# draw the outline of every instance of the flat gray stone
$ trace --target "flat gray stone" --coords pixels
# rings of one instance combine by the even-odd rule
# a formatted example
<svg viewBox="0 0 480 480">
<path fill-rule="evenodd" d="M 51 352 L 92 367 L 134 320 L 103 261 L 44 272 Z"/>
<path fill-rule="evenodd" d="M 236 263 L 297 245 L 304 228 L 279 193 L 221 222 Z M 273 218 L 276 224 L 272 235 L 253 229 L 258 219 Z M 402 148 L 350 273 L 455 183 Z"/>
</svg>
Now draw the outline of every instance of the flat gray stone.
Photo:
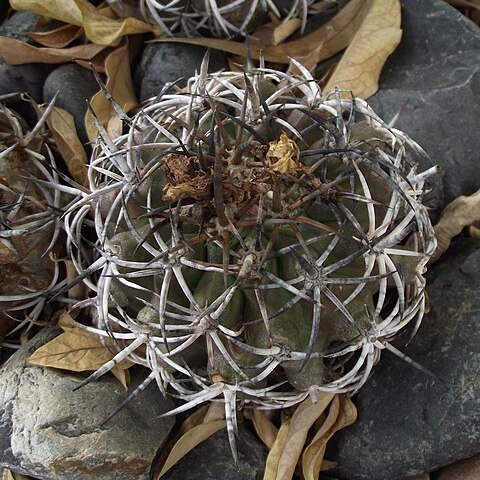
<svg viewBox="0 0 480 480">
<path fill-rule="evenodd" d="M 195 74 L 200 68 L 203 59 L 207 50 L 205 47 L 176 43 L 153 43 L 145 46 L 140 63 L 135 74 L 135 82 L 139 91 L 139 98 L 141 102 L 158 95 L 166 84 L 180 80 L 177 84 L 181 87 L 186 85 L 187 79 Z M 228 65 L 225 54 L 219 51 L 212 50 L 210 60 L 210 66 L 209 71 L 214 72 L 223 69 L 227 69 Z"/>
<path fill-rule="evenodd" d="M 414 360 L 433 372 L 439 379 L 433 379 L 390 353 L 385 352 L 371 379 L 354 399 L 360 413 L 357 422 L 336 435 L 338 468 L 334 475 L 346 480 L 399 480 L 411 475 L 431 471 L 480 452 L 480 343 L 478 339 L 480 328 L 480 244 L 478 240 L 460 238 L 446 255 L 429 270 L 427 287 L 431 311 L 424 319 L 418 334 L 406 348 L 397 343 L 397 347 Z"/>
<path fill-rule="evenodd" d="M 435 193 L 431 206 L 440 209 L 459 195 L 470 195 L 480 188 L 480 163 L 478 155 L 480 148 L 480 136 L 478 132 L 478 120 L 480 116 L 480 29 L 456 10 L 440 0 L 403 0 L 402 21 L 403 37 L 399 46 L 389 59 L 382 72 L 379 91 L 368 101 L 381 117 L 388 121 L 401 111 L 395 127 L 406 132 L 423 147 L 432 159 L 432 163 L 440 165 L 442 173 L 435 186 Z"/>
<path fill-rule="evenodd" d="M 55 105 L 66 110 L 73 115 L 77 132 L 81 141 L 85 143 L 88 142 L 84 119 L 87 109 L 87 104 L 91 99 L 100 89 L 92 72 L 76 64 L 66 64 L 57 68 L 49 74 L 43 87 L 43 98 L 45 102 L 49 102 L 53 100 L 54 96 L 58 93 Z"/>
<path fill-rule="evenodd" d="M 108 374 L 73 393 L 73 389 L 82 380 L 83 376 L 53 369 L 27 365 L 26 360 L 37 348 L 56 336 L 59 332 L 58 328 L 50 327 L 44 329 L 26 345 L 16 352 L 0 370 L 0 465 L 21 473 L 45 480 L 149 480 L 151 465 L 159 449 L 169 433 L 175 420 L 171 417 L 159 418 L 162 413 L 173 408 L 172 402 L 163 398 L 155 385 L 151 385 L 108 422 L 101 427 L 102 422 L 128 394 L 115 378 Z M 143 379 L 143 372 L 132 370 L 132 388 Z"/>
</svg>

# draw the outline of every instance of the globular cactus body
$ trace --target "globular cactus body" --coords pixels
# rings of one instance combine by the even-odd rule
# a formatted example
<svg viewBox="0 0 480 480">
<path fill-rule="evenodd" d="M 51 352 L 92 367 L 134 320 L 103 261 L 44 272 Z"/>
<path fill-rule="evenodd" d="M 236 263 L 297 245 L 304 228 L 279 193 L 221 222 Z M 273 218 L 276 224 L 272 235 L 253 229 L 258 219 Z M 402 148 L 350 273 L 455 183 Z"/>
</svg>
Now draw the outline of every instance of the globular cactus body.
<svg viewBox="0 0 480 480">
<path fill-rule="evenodd" d="M 58 265 L 50 257 L 51 253 L 56 254 L 59 250 L 58 238 L 62 225 L 60 212 L 62 204 L 62 194 L 54 188 L 59 182 L 59 177 L 56 171 L 54 158 L 46 144 L 46 134 L 43 125 L 46 118 L 41 118 L 36 126 L 31 131 L 24 121 L 14 112 L 0 103 L 0 266 L 1 270 L 0 291 L 0 321 L 10 324 L 9 318 L 17 320 L 20 326 L 38 320 L 45 308 L 48 295 L 61 281 Z"/>
<path fill-rule="evenodd" d="M 426 208 L 421 203 L 425 180 L 435 169 L 420 174 L 412 158 L 423 151 L 403 133 L 386 125 L 362 99 L 342 98 L 346 91 L 323 95 L 307 70 L 295 62 L 302 75 L 295 76 L 264 68 L 207 75 L 205 65 L 182 93 L 164 91 L 132 119 L 128 132 L 114 141 L 101 137 L 89 171 L 91 193 L 69 212 L 67 232 L 80 232 L 89 211 L 93 211 L 97 254 L 93 259 L 75 250 L 79 238 L 72 234 L 70 246 L 78 268 L 96 294 L 78 306 L 91 308 L 98 326 L 93 331 L 119 339 L 119 356 L 91 377 L 96 378 L 124 356 L 151 369 L 147 383 L 155 379 L 163 391 L 170 391 L 187 402 L 176 412 L 223 395 L 232 439 L 236 403 L 271 408 L 290 406 L 319 391 L 346 392 L 361 388 L 384 347 L 396 351 L 389 342 L 410 323 L 417 329 L 425 309 L 424 268 L 436 245 Z"/>
<path fill-rule="evenodd" d="M 189 36 L 194 36 L 202 34 L 219 38 L 250 34 L 254 26 L 258 26 L 258 22 L 264 19 L 268 20 L 269 12 L 285 22 L 293 18 L 301 18 L 303 31 L 310 5 L 316 0 L 296 0 L 289 2 L 281 0 L 162 0 L 143 0 L 141 6 L 144 16 L 154 21 L 163 27 L 164 31 L 168 34 L 178 33 Z"/>
</svg>

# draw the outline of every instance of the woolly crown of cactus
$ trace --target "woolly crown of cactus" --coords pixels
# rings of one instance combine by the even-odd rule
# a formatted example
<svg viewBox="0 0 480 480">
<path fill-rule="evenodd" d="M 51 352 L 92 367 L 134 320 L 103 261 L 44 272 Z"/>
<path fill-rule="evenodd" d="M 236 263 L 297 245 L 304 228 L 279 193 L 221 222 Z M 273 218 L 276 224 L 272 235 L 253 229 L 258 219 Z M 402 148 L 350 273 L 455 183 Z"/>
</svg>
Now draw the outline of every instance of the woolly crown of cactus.
<svg viewBox="0 0 480 480">
<path fill-rule="evenodd" d="M 307 70 L 295 61 L 299 76 L 264 68 L 208 74 L 205 60 L 200 73 L 190 80 L 184 92 L 172 92 L 167 88 L 128 122 L 128 132 L 112 142 L 103 130 L 91 162 L 89 176 L 91 192 L 66 214 L 69 248 L 81 276 L 94 293 L 76 307 L 90 309 L 97 325 L 86 329 L 117 339 L 119 354 L 82 383 L 101 376 L 124 357 L 150 368 L 151 374 L 132 396 L 155 379 L 160 389 L 186 401 L 174 413 L 223 396 L 230 439 L 234 443 L 236 404 L 273 408 L 289 407 L 316 393 L 357 391 L 364 383 L 385 347 L 403 357 L 389 342 L 410 323 L 415 333 L 425 312 L 424 268 L 437 243 L 426 210 L 421 203 L 425 180 L 435 169 L 420 173 L 411 158 L 423 153 L 419 146 L 403 133 L 386 125 L 362 99 L 342 98 L 343 91 L 324 95 Z M 93 225 L 96 233 L 95 255 L 91 258 L 82 246 L 83 229 Z"/>
<path fill-rule="evenodd" d="M 49 256 L 58 253 L 60 248 L 58 240 L 62 225 L 60 212 L 65 199 L 60 191 L 55 187 L 60 185 L 60 177 L 56 167 L 54 157 L 48 145 L 48 138 L 44 126 L 46 117 L 51 112 L 49 107 L 31 131 L 24 120 L 13 111 L 0 103 L 0 266 L 1 270 L 0 291 L 0 321 L 13 318 L 19 321 L 17 329 L 30 322 L 36 322 L 44 310 L 49 296 L 54 289 L 63 285 L 58 263 Z"/>
<path fill-rule="evenodd" d="M 288 2 L 281 0 L 149 0 L 142 0 L 141 9 L 144 17 L 151 19 L 160 25 L 168 35 L 178 33 L 189 36 L 196 36 L 202 33 L 206 35 L 220 38 L 241 35 L 245 35 L 258 20 L 270 13 L 285 22 L 293 18 L 300 18 L 302 22 L 301 32 L 305 27 L 309 7 L 316 0 L 295 0 Z"/>
</svg>

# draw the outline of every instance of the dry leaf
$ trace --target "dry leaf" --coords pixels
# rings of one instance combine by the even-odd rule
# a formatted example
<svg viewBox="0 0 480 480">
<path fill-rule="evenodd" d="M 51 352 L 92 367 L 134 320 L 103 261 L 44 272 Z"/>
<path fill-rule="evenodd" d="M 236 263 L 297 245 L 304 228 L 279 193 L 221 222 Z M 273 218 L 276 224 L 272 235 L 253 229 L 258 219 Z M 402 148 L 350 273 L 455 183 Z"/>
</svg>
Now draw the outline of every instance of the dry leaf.
<svg viewBox="0 0 480 480">
<path fill-rule="evenodd" d="M 161 27 L 148 24 L 136 18 L 114 19 L 105 11 L 97 8 L 86 0 L 11 0 L 11 7 L 17 10 L 27 10 L 45 16 L 57 19 L 69 24 L 84 27 L 85 35 L 90 41 L 99 45 L 115 45 L 122 36 L 132 34 L 152 32 L 158 35 L 162 33 Z"/>
<path fill-rule="evenodd" d="M 283 132 L 282 133 L 279 140 L 270 142 L 268 152 L 267 150 L 266 157 L 269 170 L 284 174 L 292 174 L 305 168 L 299 163 L 300 153 L 298 145 Z"/>
<path fill-rule="evenodd" d="M 21 474 L 17 473 L 14 472 L 9 469 L 4 469 L 2 473 L 2 480 L 28 480 L 28 477 L 25 476 Z"/>
<path fill-rule="evenodd" d="M 476 4 L 471 1 L 467 0 L 446 0 L 449 4 L 455 7 L 462 7 L 474 9 L 480 11 L 480 5 Z"/>
<path fill-rule="evenodd" d="M 475 226 L 470 226 L 469 229 L 469 236 L 476 239 L 480 239 L 480 228 L 479 228 Z"/>
<path fill-rule="evenodd" d="M 55 48 L 37 47 L 9 37 L 0 37 L 0 55 L 8 65 L 16 65 L 30 63 L 41 63 L 56 64 L 70 62 L 80 60 L 88 61 L 93 59 L 93 58 L 108 47 L 90 44 L 76 46 L 68 48 Z"/>
<path fill-rule="evenodd" d="M 130 381 L 130 374 L 129 370 L 118 365 L 115 365 L 110 371 L 124 387 L 127 392 Z"/>
<path fill-rule="evenodd" d="M 131 76 L 128 41 L 109 54 L 105 61 L 105 69 L 107 76 L 107 81 L 105 87 L 115 101 L 125 113 L 138 106 L 134 90 Z M 104 93 L 100 91 L 91 100 L 91 107 L 99 121 L 106 127 L 110 122 L 113 127 L 118 129 L 118 124 L 113 119 L 118 116 L 111 102 L 107 98 Z M 98 134 L 93 118 L 92 113 L 88 111 L 85 118 L 85 123 L 88 137 L 93 143 L 96 139 Z"/>
<path fill-rule="evenodd" d="M 400 27 L 401 19 L 401 11 L 400 0 L 370 0 L 367 14 L 347 49 L 343 55 L 334 72 L 325 86 L 325 91 L 330 91 L 337 87 L 343 89 L 351 90 L 356 97 L 367 98 L 375 93 L 378 89 L 378 83 L 381 71 L 388 56 L 395 50 L 401 39 L 402 31 Z"/>
<path fill-rule="evenodd" d="M 328 58 L 344 49 L 348 46 L 361 24 L 365 13 L 370 4 L 370 0 L 351 0 L 343 9 L 328 22 L 313 32 L 297 40 L 277 45 L 264 45 L 251 38 L 250 47 L 251 58 L 258 59 L 262 53 L 266 61 L 283 63 L 288 64 L 291 57 L 298 60 L 309 57 L 311 63 L 317 63 Z M 247 48 L 245 43 L 219 39 L 205 38 L 163 38 L 155 41 L 159 42 L 177 42 L 204 46 L 225 51 L 236 55 L 247 56 Z M 317 47 L 321 44 L 321 48 Z"/>
<path fill-rule="evenodd" d="M 103 345 L 98 335 L 77 327 L 69 329 L 38 349 L 29 357 L 28 362 L 32 364 L 46 367 L 50 367 L 78 372 L 85 371 L 94 371 L 113 358 L 117 350 L 115 348 L 110 338 L 105 338 Z M 129 368 L 132 364 L 127 360 L 123 360 L 116 365 L 120 368 Z"/>
<path fill-rule="evenodd" d="M 293 476 L 297 464 L 299 460 L 307 438 L 308 432 L 317 419 L 321 416 L 332 400 L 335 395 L 329 392 L 321 392 L 317 402 L 313 403 L 310 396 L 300 404 L 291 418 L 281 426 L 274 444 L 268 455 L 266 468 L 264 476 L 264 480 L 290 480 Z"/>
<path fill-rule="evenodd" d="M 317 480 L 321 470 L 330 468 L 329 462 L 325 465 L 324 456 L 328 440 L 333 436 L 335 432 L 345 427 L 354 423 L 357 417 L 357 410 L 351 399 L 344 395 L 337 395 L 331 403 L 328 415 L 324 423 L 319 429 L 310 443 L 306 448 L 302 456 L 302 469 L 305 480 Z"/>
<path fill-rule="evenodd" d="M 251 419 L 254 425 L 255 430 L 258 436 L 267 447 L 270 450 L 273 446 L 279 430 L 268 417 L 265 410 L 261 410 L 255 408 L 251 410 Z"/>
<path fill-rule="evenodd" d="M 282 22 L 278 25 L 271 23 L 266 24 L 261 26 L 253 33 L 251 38 L 260 43 L 266 45 L 278 45 L 282 43 L 290 36 L 302 26 L 302 20 L 298 18 L 293 18 L 285 22 Z"/>
<path fill-rule="evenodd" d="M 68 331 L 73 329 L 75 328 L 79 328 L 76 324 L 76 323 L 73 319 L 69 313 L 65 312 L 60 315 L 58 322 L 58 326 L 60 326 L 64 331 Z"/>
<path fill-rule="evenodd" d="M 450 203 L 443 211 L 440 220 L 434 228 L 438 244 L 435 252 L 431 260 L 432 262 L 437 260 L 448 248 L 453 238 L 461 233 L 464 228 L 471 225 L 480 220 L 480 189 L 476 193 L 470 196 L 460 196 Z"/>
<path fill-rule="evenodd" d="M 82 28 L 71 24 L 66 24 L 53 30 L 45 32 L 37 32 L 29 33 L 28 36 L 45 47 L 58 48 L 63 48 L 70 44 L 73 41 L 81 37 L 84 33 Z"/>
<path fill-rule="evenodd" d="M 206 408 L 204 407 L 191 415 L 181 426 L 179 434 L 179 438 L 175 443 L 169 453 L 156 479 L 160 478 L 178 462 L 183 457 L 199 444 L 207 439 L 219 430 L 226 426 L 226 422 L 224 418 L 224 406 L 220 403 L 212 403 Z"/>
<path fill-rule="evenodd" d="M 73 116 L 65 110 L 58 107 L 54 107 L 51 112 L 47 120 L 48 125 L 51 132 L 62 157 L 73 179 L 78 183 L 85 186 L 88 184 L 87 173 L 87 156 L 83 145 L 79 139 L 76 130 Z"/>
</svg>

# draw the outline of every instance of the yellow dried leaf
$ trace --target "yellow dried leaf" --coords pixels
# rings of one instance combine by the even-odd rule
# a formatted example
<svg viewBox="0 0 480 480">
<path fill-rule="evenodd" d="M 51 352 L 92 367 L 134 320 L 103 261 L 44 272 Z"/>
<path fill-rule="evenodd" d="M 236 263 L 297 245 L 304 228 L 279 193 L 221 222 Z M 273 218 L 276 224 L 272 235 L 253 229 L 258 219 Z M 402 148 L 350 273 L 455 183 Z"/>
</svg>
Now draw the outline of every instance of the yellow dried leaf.
<svg viewBox="0 0 480 480">
<path fill-rule="evenodd" d="M 73 319 L 69 313 L 65 312 L 59 316 L 58 325 L 59 326 L 65 331 L 71 330 L 78 327 Z"/>
<path fill-rule="evenodd" d="M 270 142 L 268 152 L 267 150 L 266 157 L 269 170 L 279 173 L 286 174 L 292 174 L 300 170 L 304 170 L 304 166 L 299 163 L 300 151 L 298 145 L 283 132 L 282 133 L 279 140 Z"/>
<path fill-rule="evenodd" d="M 28 477 L 25 476 L 21 474 L 14 472 L 9 469 L 4 469 L 2 473 L 2 480 L 28 480 Z"/>
<path fill-rule="evenodd" d="M 255 40 L 265 45 L 278 45 L 285 41 L 290 36 L 301 27 L 302 21 L 298 18 L 293 18 L 285 22 L 282 22 L 277 25 L 270 23 L 261 26 L 251 35 Z"/>
<path fill-rule="evenodd" d="M 81 185 L 88 186 L 87 171 L 87 156 L 82 143 L 79 139 L 76 130 L 73 116 L 65 110 L 58 107 L 54 107 L 47 119 L 47 123 L 62 157 L 73 179 Z"/>
<path fill-rule="evenodd" d="M 128 390 L 128 388 L 130 381 L 130 373 L 128 369 L 123 368 L 118 365 L 116 365 L 111 369 L 111 373 L 113 374 L 126 390 Z"/>
<path fill-rule="evenodd" d="M 268 417 L 264 410 L 257 409 L 253 408 L 251 412 L 251 418 L 254 425 L 255 430 L 258 436 L 267 447 L 269 450 L 273 447 L 276 438 L 278 434 L 278 429 Z"/>
<path fill-rule="evenodd" d="M 9 37 L 0 37 L 0 55 L 8 65 L 16 65 L 30 63 L 41 63 L 56 64 L 77 61 L 89 61 L 107 48 L 101 45 L 88 44 L 65 48 L 55 48 L 37 47 Z"/>
<path fill-rule="evenodd" d="M 360 26 L 365 12 L 369 5 L 369 0 L 351 0 L 343 9 L 328 22 L 313 32 L 297 40 L 277 45 L 265 45 L 251 38 L 250 45 L 250 54 L 252 59 L 259 59 L 262 54 L 267 61 L 289 64 L 291 57 L 300 60 L 305 57 L 309 57 L 312 65 L 326 59 L 346 48 L 349 44 Z M 247 56 L 247 47 L 245 43 L 219 39 L 205 38 L 163 38 L 155 41 L 159 42 L 177 42 L 204 46 L 225 51 L 236 55 Z M 323 44 L 319 50 L 319 43 Z"/>
<path fill-rule="evenodd" d="M 329 392 L 320 392 L 317 402 L 313 403 L 310 396 L 300 404 L 291 418 L 286 422 L 289 425 L 285 434 L 285 423 L 281 426 L 276 440 L 268 456 L 266 470 L 264 476 L 264 480 L 290 480 L 293 476 L 297 464 L 299 460 L 306 441 L 309 430 L 323 413 L 333 399 L 335 395 Z"/>
<path fill-rule="evenodd" d="M 352 401 L 346 395 L 337 395 L 332 401 L 327 418 L 321 426 L 310 443 L 306 448 L 302 456 L 302 469 L 305 480 L 317 480 L 321 470 L 327 469 L 329 465 L 323 459 L 328 441 L 333 436 L 335 432 L 355 422 L 357 415 L 356 409 Z"/>
<path fill-rule="evenodd" d="M 115 101 L 124 112 L 128 112 L 138 105 L 134 91 L 130 68 L 129 49 L 128 42 L 124 42 L 121 46 L 112 51 L 105 60 L 105 70 L 107 77 L 107 81 L 105 87 Z M 91 100 L 91 107 L 99 121 L 106 127 L 110 123 L 116 129 L 118 129 L 118 122 L 112 119 L 117 117 L 115 110 L 111 103 L 101 90 Z M 92 113 L 88 111 L 85 118 L 85 123 L 88 137 L 93 142 L 97 139 L 98 132 L 93 120 Z"/>
<path fill-rule="evenodd" d="M 402 31 L 400 27 L 401 19 L 401 11 L 400 0 L 369 0 L 368 5 L 368 10 L 361 25 L 324 88 L 325 91 L 330 91 L 337 87 L 343 89 L 351 90 L 356 97 L 367 98 L 375 93 L 378 89 L 378 83 L 381 71 L 388 56 L 395 50 L 401 39 Z"/>
<path fill-rule="evenodd" d="M 156 480 L 160 478 L 182 458 L 199 444 L 207 439 L 219 430 L 225 428 L 226 424 L 226 420 L 214 420 L 214 421 L 197 425 L 184 433 L 175 444 L 169 454 Z"/>
<path fill-rule="evenodd" d="M 440 220 L 434 228 L 438 244 L 435 252 L 431 261 L 436 261 L 448 248 L 451 242 L 452 238 L 460 234 L 463 228 L 467 227 L 480 220 L 480 189 L 471 196 L 460 196 L 447 205 L 443 211 Z"/>
<path fill-rule="evenodd" d="M 265 470 L 263 480 L 276 480 L 281 478 L 277 476 L 278 470 L 278 466 L 284 450 L 287 446 L 288 436 L 292 419 L 293 418 L 289 418 L 281 425 L 274 443 L 271 449 L 267 458 Z"/>
<path fill-rule="evenodd" d="M 106 12 L 101 9 L 98 9 L 92 4 L 86 0 L 11 0 L 11 7 L 17 10 L 29 10 L 41 15 L 57 19 L 70 24 L 83 27 L 87 38 L 94 43 L 101 45 L 115 45 L 122 36 L 132 34 L 152 32 L 158 35 L 162 33 L 161 27 L 148 24 L 136 18 L 131 17 L 124 19 L 114 19 Z"/>
<path fill-rule="evenodd" d="M 83 29 L 75 25 L 67 24 L 53 30 L 45 32 L 37 32 L 29 33 L 28 36 L 45 47 L 58 48 L 63 48 L 70 44 L 70 43 L 83 35 Z"/>
<path fill-rule="evenodd" d="M 105 347 L 102 343 L 99 337 L 95 334 L 76 327 L 66 331 L 38 349 L 29 357 L 28 362 L 32 364 L 46 367 L 50 367 L 78 372 L 85 371 L 93 371 L 99 368 L 114 357 L 116 350 L 111 339 L 105 338 Z M 119 368 L 129 368 L 132 364 L 128 360 L 124 360 L 118 364 Z"/>
</svg>

